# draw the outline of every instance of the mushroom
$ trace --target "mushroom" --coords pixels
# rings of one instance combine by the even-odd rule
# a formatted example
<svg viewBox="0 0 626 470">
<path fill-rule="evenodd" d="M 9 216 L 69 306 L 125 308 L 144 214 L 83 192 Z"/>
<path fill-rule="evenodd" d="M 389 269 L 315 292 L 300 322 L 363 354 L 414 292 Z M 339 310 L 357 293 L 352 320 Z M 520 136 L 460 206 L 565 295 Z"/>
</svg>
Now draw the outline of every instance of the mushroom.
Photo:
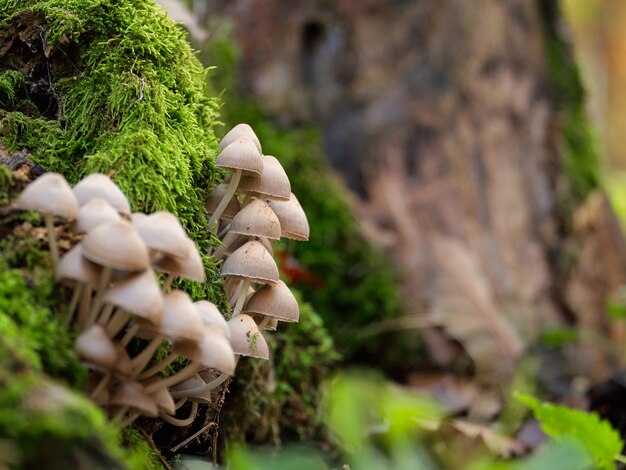
<svg viewBox="0 0 626 470">
<path fill-rule="evenodd" d="M 237 315 L 240 311 L 247 294 L 249 285 L 252 281 L 264 284 L 275 284 L 279 278 L 277 266 L 273 258 L 260 242 L 256 241 L 250 241 L 232 253 L 224 263 L 221 272 L 223 277 L 236 277 L 242 281 L 234 306 L 233 315 Z"/>
<path fill-rule="evenodd" d="M 118 212 L 105 200 L 99 197 L 94 197 L 85 204 L 80 207 L 76 220 L 76 229 L 78 233 L 87 233 L 99 225 L 104 223 L 122 220 Z"/>
<path fill-rule="evenodd" d="M 216 305 L 206 300 L 202 300 L 194 303 L 194 306 L 198 312 L 204 325 L 213 325 L 219 328 L 228 339 L 230 339 L 230 331 L 227 323 L 225 319 L 218 309 Z"/>
<path fill-rule="evenodd" d="M 205 207 L 209 216 L 213 214 L 219 205 L 229 185 L 227 184 L 219 184 L 210 192 L 206 200 Z M 240 211 L 240 204 L 236 197 L 232 196 L 220 217 L 223 220 L 230 220 Z"/>
<path fill-rule="evenodd" d="M 221 151 L 223 150 L 233 142 L 237 139 L 241 137 L 246 137 L 250 139 L 254 144 L 258 150 L 260 154 L 262 154 L 262 150 L 260 142 L 258 138 L 253 130 L 249 125 L 244 123 L 240 123 L 233 127 L 221 140 L 218 145 L 218 149 Z"/>
<path fill-rule="evenodd" d="M 103 296 L 110 279 L 113 268 L 128 272 L 137 272 L 142 271 L 149 267 L 150 263 L 147 249 L 141 238 L 137 234 L 129 222 L 121 220 L 100 225 L 84 237 L 82 244 L 82 255 L 91 261 L 103 267 L 100 277 L 98 288 L 87 323 L 88 326 L 94 322 L 101 305 Z"/>
<path fill-rule="evenodd" d="M 221 151 L 216 160 L 215 166 L 219 168 L 232 170 L 233 172 L 231 179 L 222 199 L 211 216 L 209 222 L 209 231 L 212 231 L 216 221 L 220 219 L 221 215 L 230 202 L 238 187 L 242 174 L 260 176 L 263 170 L 263 162 L 260 152 L 249 138 L 243 137 L 237 139 Z"/>
<path fill-rule="evenodd" d="M 161 211 L 149 215 L 149 216 L 133 220 L 133 226 L 151 252 L 151 259 L 154 261 L 165 255 L 177 258 L 184 261 L 188 255 L 187 234 L 176 216 L 168 212 Z"/>
<path fill-rule="evenodd" d="M 259 199 L 255 199 L 245 207 L 232 219 L 228 233 L 222 241 L 223 245 L 213 254 L 217 258 L 221 258 L 231 244 L 236 240 L 238 236 L 251 237 L 262 237 L 272 240 L 279 240 L 281 233 L 281 226 L 278 218 L 267 203 Z"/>
<path fill-rule="evenodd" d="M 266 155 L 262 157 L 263 167 L 262 176 L 249 175 L 243 176 L 239 184 L 239 192 L 262 199 L 269 200 L 284 200 L 286 201 L 290 199 L 291 189 L 290 183 L 288 177 L 279 161 L 274 156 Z"/>
<path fill-rule="evenodd" d="M 123 214 L 130 215 L 130 206 L 126 197 L 119 187 L 106 175 L 97 173 L 89 175 L 76 184 L 72 190 L 80 206 L 87 204 L 92 199 L 98 197 L 107 201 L 114 209 Z"/>
<path fill-rule="evenodd" d="M 262 329 L 268 325 L 269 321 L 273 318 L 285 322 L 298 322 L 299 316 L 299 309 L 297 301 L 289 289 L 283 281 L 279 280 L 275 285 L 265 285 L 252 295 L 246 304 L 243 312 L 250 315 L 259 314 L 265 317 L 259 326 Z"/>
<path fill-rule="evenodd" d="M 129 408 L 136 410 L 142 415 L 153 417 L 158 417 L 158 409 L 154 399 L 139 382 L 127 380 L 117 385 L 111 394 L 110 405 L 116 405 L 120 407 L 114 415 L 120 416 L 126 413 Z"/>
<path fill-rule="evenodd" d="M 288 201 L 280 201 L 274 200 L 268 201 L 268 204 L 274 212 L 279 220 L 281 225 L 281 237 L 302 241 L 307 241 L 309 238 L 309 224 L 305 213 L 295 195 L 292 192 Z"/>
<path fill-rule="evenodd" d="M 195 243 L 192 239 L 186 238 L 187 252 L 187 257 L 183 260 L 170 256 L 165 256 L 154 263 L 154 268 L 158 271 L 168 273 L 168 276 L 163 286 L 163 292 L 168 291 L 176 276 L 180 276 L 198 282 L 204 282 L 206 278 L 204 265 L 200 254 Z"/>
<path fill-rule="evenodd" d="M 74 220 L 78 212 L 78 203 L 71 189 L 64 178 L 60 174 L 54 173 L 45 173 L 25 188 L 18 198 L 16 204 L 18 208 L 26 210 L 34 210 L 42 213 L 46 226 L 50 251 L 55 268 L 57 266 L 59 257 L 58 249 L 54 232 L 54 216 L 59 216 L 69 220 Z"/>
</svg>

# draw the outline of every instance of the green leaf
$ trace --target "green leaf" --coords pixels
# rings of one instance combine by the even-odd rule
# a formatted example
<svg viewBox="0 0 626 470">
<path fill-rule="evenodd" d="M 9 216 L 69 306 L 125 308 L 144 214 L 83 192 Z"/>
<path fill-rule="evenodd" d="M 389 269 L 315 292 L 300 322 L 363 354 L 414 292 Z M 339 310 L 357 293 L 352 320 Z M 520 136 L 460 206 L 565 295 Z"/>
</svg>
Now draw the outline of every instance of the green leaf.
<svg viewBox="0 0 626 470">
<path fill-rule="evenodd" d="M 579 443 L 589 454 L 592 458 L 595 466 L 600 469 L 615 469 L 614 461 L 619 458 L 623 445 L 618 433 L 607 421 L 603 420 L 596 414 L 548 403 L 544 403 L 529 395 L 515 393 L 516 398 L 529 407 L 540 422 L 542 430 L 549 436 L 558 441 L 570 439 Z"/>
</svg>

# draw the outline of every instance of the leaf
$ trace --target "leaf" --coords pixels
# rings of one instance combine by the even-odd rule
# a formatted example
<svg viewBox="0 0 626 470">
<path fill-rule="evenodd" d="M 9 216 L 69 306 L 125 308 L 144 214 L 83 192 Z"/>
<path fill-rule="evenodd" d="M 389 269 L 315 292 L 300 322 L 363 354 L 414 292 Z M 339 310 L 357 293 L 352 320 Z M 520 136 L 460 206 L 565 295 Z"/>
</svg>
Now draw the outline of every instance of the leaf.
<svg viewBox="0 0 626 470">
<path fill-rule="evenodd" d="M 559 441 L 569 439 L 579 442 L 592 458 L 598 469 L 613 469 L 615 460 L 621 458 L 620 454 L 623 448 L 623 444 L 617 431 L 606 420 L 602 420 L 596 413 L 589 413 L 550 403 L 544 403 L 529 395 L 516 393 L 515 397 L 530 408 L 541 424 L 542 430 L 549 436 Z"/>
<path fill-rule="evenodd" d="M 526 449 L 523 443 L 515 439 L 499 433 L 487 426 L 463 420 L 452 420 L 452 426 L 463 434 L 471 438 L 481 438 L 491 453 L 507 458 L 516 455 L 520 455 L 524 453 Z"/>
</svg>

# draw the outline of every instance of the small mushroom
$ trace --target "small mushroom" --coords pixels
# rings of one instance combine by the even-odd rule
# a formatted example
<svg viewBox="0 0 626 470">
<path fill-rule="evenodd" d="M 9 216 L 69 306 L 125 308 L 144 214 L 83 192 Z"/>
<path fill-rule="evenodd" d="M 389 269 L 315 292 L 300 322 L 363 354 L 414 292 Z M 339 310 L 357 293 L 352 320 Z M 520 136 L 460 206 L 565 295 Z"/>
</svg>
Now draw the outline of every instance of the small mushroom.
<svg viewBox="0 0 626 470">
<path fill-rule="evenodd" d="M 299 316 L 299 309 L 297 301 L 289 289 L 283 281 L 279 280 L 275 285 L 264 285 L 253 295 L 245 305 L 243 312 L 250 315 L 260 314 L 264 316 L 265 320 L 260 324 L 259 328 L 264 328 L 269 322 L 271 318 L 285 322 L 298 322 Z"/>
<path fill-rule="evenodd" d="M 227 184 L 219 184 L 210 192 L 205 203 L 205 207 L 210 217 L 213 214 L 219 205 L 229 185 Z M 240 211 L 240 204 L 236 197 L 233 196 L 225 208 L 220 217 L 223 220 L 230 220 Z"/>
<path fill-rule="evenodd" d="M 122 220 L 118 212 L 105 200 L 99 197 L 96 197 L 80 207 L 76 221 L 76 229 L 78 233 L 88 233 L 100 224 Z"/>
<path fill-rule="evenodd" d="M 163 286 L 163 292 L 168 291 L 176 276 L 183 277 L 198 282 L 204 282 L 206 278 L 204 265 L 199 251 L 193 239 L 187 238 L 185 242 L 187 246 L 187 255 L 184 260 L 170 256 L 165 256 L 154 263 L 155 270 L 169 274 Z"/>
<path fill-rule="evenodd" d="M 288 177 L 279 161 L 273 156 L 267 155 L 262 156 L 263 166 L 263 171 L 261 176 L 247 175 L 242 177 L 239 186 L 239 192 L 265 200 L 284 200 L 286 201 L 290 199 L 291 189 L 290 183 Z"/>
<path fill-rule="evenodd" d="M 114 209 L 123 214 L 130 215 L 130 206 L 126 197 L 119 187 L 106 175 L 97 173 L 89 175 L 76 184 L 72 190 L 81 207 L 86 204 L 92 199 L 98 197 L 107 201 Z"/>
<path fill-rule="evenodd" d="M 309 238 L 309 224 L 305 213 L 295 195 L 291 193 L 289 201 L 275 201 L 277 200 L 268 201 L 268 204 L 275 213 L 281 224 L 281 237 L 302 241 L 307 241 Z"/>
<path fill-rule="evenodd" d="M 168 212 L 161 211 L 149 215 L 149 216 L 134 220 L 133 225 L 137 232 L 151 252 L 153 261 L 158 259 L 162 256 L 169 256 L 184 260 L 187 258 L 188 254 L 187 234 L 176 216 Z"/>
<path fill-rule="evenodd" d="M 18 198 L 16 204 L 18 208 L 26 210 L 34 210 L 42 213 L 46 226 L 50 251 L 55 268 L 58 263 L 59 256 L 58 249 L 54 232 L 54 216 L 59 216 L 69 220 L 75 219 L 78 213 L 78 203 L 71 189 L 64 178 L 60 174 L 54 173 L 45 173 L 25 188 Z"/>
<path fill-rule="evenodd" d="M 250 139 L 254 144 L 258 150 L 260 154 L 262 154 L 262 150 L 260 142 L 258 138 L 252 128 L 248 124 L 242 123 L 233 127 L 222 139 L 218 145 L 218 149 L 221 151 L 225 149 L 228 146 L 237 139 L 241 137 L 246 137 Z"/>
</svg>

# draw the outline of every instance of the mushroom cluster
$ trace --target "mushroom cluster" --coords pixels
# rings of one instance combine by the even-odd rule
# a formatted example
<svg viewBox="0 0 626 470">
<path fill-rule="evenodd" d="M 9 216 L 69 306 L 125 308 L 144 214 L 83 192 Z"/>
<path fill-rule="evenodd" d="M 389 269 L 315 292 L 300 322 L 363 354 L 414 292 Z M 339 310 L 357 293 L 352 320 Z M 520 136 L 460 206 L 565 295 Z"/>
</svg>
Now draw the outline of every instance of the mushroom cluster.
<svg viewBox="0 0 626 470">
<path fill-rule="evenodd" d="M 200 253 L 176 217 L 166 211 L 149 214 L 132 213 L 125 195 L 105 174 L 91 174 L 71 188 L 61 175 L 47 172 L 29 185 L 15 202 L 18 208 L 40 212 L 45 221 L 57 282 L 66 286 L 72 294 L 64 318 L 66 326 L 77 328 L 76 351 L 90 372 L 87 393 L 113 416 L 127 425 L 139 416 L 158 417 L 174 425 L 185 426 L 193 422 L 199 404 L 211 401 L 211 392 L 233 375 L 240 356 L 269 359 L 269 348 L 260 330 L 275 330 L 278 321 L 298 322 L 299 311 L 296 299 L 281 280 L 272 251 L 271 241 L 284 237 L 297 240 L 308 240 L 309 229 L 305 214 L 291 190 L 287 175 L 276 158 L 262 155 L 260 142 L 249 126 L 240 123 L 221 140 L 216 166 L 233 172 L 229 183 L 217 186 L 205 203 L 210 217 L 209 230 L 218 232 L 222 244 L 213 255 L 224 261 L 221 270 L 233 315 L 228 323 L 215 305 L 205 299 L 194 303 L 185 292 L 171 288 L 176 276 L 204 283 L 205 272 Z M 60 256 L 56 238 L 55 220 L 63 220 L 73 233 L 74 246 Z M 189 362 L 183 369 L 168 377 L 161 376 L 164 369 L 181 356 Z M 191 412 L 186 419 L 175 418 L 176 410 L 188 401 L 192 402 Z M 154 356 L 163 342 L 169 343 L 171 353 L 159 362 Z"/>
<path fill-rule="evenodd" d="M 239 124 L 226 134 L 219 145 L 221 151 L 216 160 L 216 167 L 233 172 L 229 182 L 216 187 L 206 200 L 206 208 L 210 215 L 209 230 L 217 233 L 222 244 L 213 255 L 224 260 L 221 270 L 232 311 L 232 317 L 228 322 L 232 332 L 246 339 L 240 343 L 233 341 L 232 345 L 237 357 L 246 356 L 269 359 L 268 346 L 260 330 L 276 330 L 278 322 L 298 322 L 299 310 L 297 301 L 284 282 L 279 279 L 279 273 L 273 254 L 271 242 L 283 238 L 305 241 L 309 239 L 309 225 L 305 214 L 296 197 L 292 192 L 289 180 L 279 161 L 273 156 L 262 154 L 261 144 L 251 127 L 245 124 Z M 196 391 L 203 391 L 211 388 L 208 384 L 190 389 Z M 187 392 L 175 391 L 172 396 L 181 397 Z M 213 381 L 224 380 L 223 375 Z"/>
</svg>

